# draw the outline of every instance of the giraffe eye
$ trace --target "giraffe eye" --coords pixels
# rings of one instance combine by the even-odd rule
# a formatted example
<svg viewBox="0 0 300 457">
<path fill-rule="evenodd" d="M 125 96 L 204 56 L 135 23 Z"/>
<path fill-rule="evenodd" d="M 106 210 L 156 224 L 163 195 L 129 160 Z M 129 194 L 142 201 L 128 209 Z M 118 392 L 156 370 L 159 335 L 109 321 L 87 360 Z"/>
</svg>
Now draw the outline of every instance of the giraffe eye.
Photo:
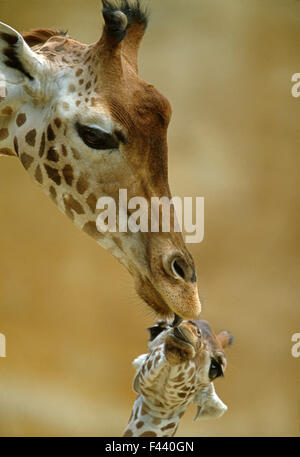
<svg viewBox="0 0 300 457">
<path fill-rule="evenodd" d="M 223 376 L 223 371 L 221 366 L 216 360 L 212 359 L 209 371 L 209 377 L 211 381 L 212 381 L 218 377 Z"/>
<path fill-rule="evenodd" d="M 120 141 L 115 134 L 111 134 L 105 131 L 98 127 L 87 126 L 76 122 L 76 129 L 78 134 L 84 143 L 89 147 L 93 149 L 100 150 L 118 149 Z"/>
</svg>

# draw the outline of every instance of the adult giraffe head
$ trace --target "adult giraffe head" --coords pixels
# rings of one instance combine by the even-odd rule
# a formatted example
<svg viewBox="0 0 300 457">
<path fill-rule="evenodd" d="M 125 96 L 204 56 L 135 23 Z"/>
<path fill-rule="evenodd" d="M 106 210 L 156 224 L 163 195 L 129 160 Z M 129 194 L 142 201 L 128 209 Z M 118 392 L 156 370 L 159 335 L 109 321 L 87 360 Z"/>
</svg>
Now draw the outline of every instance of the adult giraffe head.
<svg viewBox="0 0 300 457">
<path fill-rule="evenodd" d="M 0 23 L 0 72 L 5 80 L 5 86 L 0 93 L 0 154 L 18 156 L 26 170 L 54 201 L 59 208 L 87 233 L 122 262 L 133 276 L 138 294 L 159 314 L 165 316 L 174 313 L 184 318 L 196 318 L 201 310 L 198 294 L 193 260 L 185 245 L 181 234 L 171 229 L 170 233 L 100 233 L 96 227 L 97 210 L 96 203 L 101 196 L 111 196 L 119 203 L 119 189 L 127 189 L 129 199 L 136 196 L 144 197 L 149 203 L 152 197 L 171 197 L 168 182 L 167 145 L 167 130 L 171 115 L 170 102 L 151 85 L 139 78 L 137 62 L 138 51 L 147 23 L 147 16 L 137 1 L 130 3 L 126 0 L 115 2 L 103 0 L 104 29 L 99 41 L 91 45 L 81 44 L 65 34 L 46 29 L 39 29 L 22 35 L 7 25 Z"/>
</svg>

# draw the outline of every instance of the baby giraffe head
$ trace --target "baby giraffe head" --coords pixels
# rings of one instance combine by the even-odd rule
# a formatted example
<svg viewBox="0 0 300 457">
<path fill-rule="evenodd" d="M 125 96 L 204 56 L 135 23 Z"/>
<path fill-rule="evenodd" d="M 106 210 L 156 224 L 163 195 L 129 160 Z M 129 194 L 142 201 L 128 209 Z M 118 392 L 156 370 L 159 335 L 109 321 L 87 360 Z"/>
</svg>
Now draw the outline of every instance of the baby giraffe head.
<svg viewBox="0 0 300 457">
<path fill-rule="evenodd" d="M 225 348 L 232 344 L 233 339 L 229 332 L 223 331 L 215 335 L 207 321 L 203 321 L 183 321 L 176 327 L 171 326 L 165 321 L 160 322 L 150 329 L 149 351 L 135 360 L 134 364 L 138 371 L 135 378 L 134 385 L 135 391 L 142 396 L 144 407 L 153 417 L 169 418 L 172 424 L 179 425 L 176 421 L 181 418 L 189 404 L 194 403 L 197 407 L 197 413 L 195 419 L 202 418 L 219 417 L 228 409 L 216 394 L 213 383 L 218 377 L 223 376 L 226 366 Z"/>
<path fill-rule="evenodd" d="M 162 94 L 139 77 L 137 61 L 138 51 L 147 23 L 147 16 L 137 1 L 114 1 L 103 0 L 103 15 L 105 23 L 101 38 L 94 44 L 88 45 L 77 42 L 64 33 L 45 29 L 36 30 L 22 35 L 7 25 L 0 23 L 0 83 L 5 81 L 4 93 L 0 93 L 0 155 L 14 155 L 18 157 L 29 174 L 44 190 L 55 203 L 72 221 L 122 262 L 133 276 L 138 294 L 161 316 L 169 316 L 175 313 L 184 318 L 197 318 L 201 309 L 198 295 L 194 262 L 184 243 L 181 233 L 176 233 L 171 222 L 171 230 L 166 234 L 160 229 L 157 233 L 124 231 L 100 233 L 97 229 L 97 202 L 100 197 L 111 197 L 115 200 L 117 219 L 120 211 L 119 189 L 127 190 L 127 198 L 141 197 L 150 204 L 151 197 L 171 197 L 168 183 L 167 130 L 171 115 L 170 104 Z M 130 207 L 125 215 L 130 217 Z"/>
</svg>

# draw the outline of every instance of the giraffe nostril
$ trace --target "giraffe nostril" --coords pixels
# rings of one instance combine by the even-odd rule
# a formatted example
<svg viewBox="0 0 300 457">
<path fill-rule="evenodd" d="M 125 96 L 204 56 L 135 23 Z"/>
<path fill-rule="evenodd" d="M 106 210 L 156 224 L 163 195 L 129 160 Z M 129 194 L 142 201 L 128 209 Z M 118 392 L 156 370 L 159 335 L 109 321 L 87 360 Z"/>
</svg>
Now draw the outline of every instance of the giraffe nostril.
<svg viewBox="0 0 300 457">
<path fill-rule="evenodd" d="M 175 327 L 174 330 L 174 335 L 181 340 L 185 342 L 189 343 L 189 341 L 185 335 L 179 327 Z"/>
<path fill-rule="evenodd" d="M 177 259 L 176 259 L 172 261 L 171 268 L 176 277 L 177 276 L 178 276 L 185 280 L 185 274 L 184 270 L 180 264 L 179 263 Z"/>
</svg>

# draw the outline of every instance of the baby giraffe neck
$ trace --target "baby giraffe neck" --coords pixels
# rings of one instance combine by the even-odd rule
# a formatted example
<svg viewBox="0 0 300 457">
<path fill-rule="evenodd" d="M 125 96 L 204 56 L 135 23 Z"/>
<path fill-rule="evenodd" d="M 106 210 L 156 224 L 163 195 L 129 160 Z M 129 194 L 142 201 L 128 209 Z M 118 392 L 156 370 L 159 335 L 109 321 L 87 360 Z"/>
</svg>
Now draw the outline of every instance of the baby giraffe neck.
<svg viewBox="0 0 300 457">
<path fill-rule="evenodd" d="M 141 394 L 137 399 L 134 404 L 129 422 L 123 436 L 126 437 L 170 437 L 174 436 L 177 430 L 180 420 L 184 413 L 186 408 L 173 411 L 164 411 L 154 412 L 153 409 L 148 406 Z"/>
</svg>

